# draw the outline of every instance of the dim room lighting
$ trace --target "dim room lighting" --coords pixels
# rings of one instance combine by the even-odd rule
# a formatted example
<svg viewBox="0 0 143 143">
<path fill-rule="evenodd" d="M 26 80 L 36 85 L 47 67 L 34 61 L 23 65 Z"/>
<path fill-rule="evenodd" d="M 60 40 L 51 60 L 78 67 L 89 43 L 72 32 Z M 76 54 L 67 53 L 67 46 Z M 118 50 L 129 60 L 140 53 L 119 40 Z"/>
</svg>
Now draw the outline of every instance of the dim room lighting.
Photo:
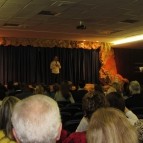
<svg viewBox="0 0 143 143">
<path fill-rule="evenodd" d="M 116 45 L 126 43 L 132 42 L 136 41 L 143 40 L 143 35 L 137 35 L 139 36 L 128 37 L 130 38 L 125 38 L 125 39 L 113 42 L 115 46 Z"/>
</svg>

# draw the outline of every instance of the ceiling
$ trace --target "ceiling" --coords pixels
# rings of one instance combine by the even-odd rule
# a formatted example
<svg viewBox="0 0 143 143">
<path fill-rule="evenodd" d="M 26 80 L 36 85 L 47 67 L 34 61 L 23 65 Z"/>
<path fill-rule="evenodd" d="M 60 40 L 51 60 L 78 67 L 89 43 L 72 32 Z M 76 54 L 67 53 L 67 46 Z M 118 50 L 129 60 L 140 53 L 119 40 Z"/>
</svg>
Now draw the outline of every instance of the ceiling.
<svg viewBox="0 0 143 143">
<path fill-rule="evenodd" d="M 111 42 L 131 36 L 138 35 L 143 33 L 143 0 L 0 0 L 0 37 L 7 37 L 40 38 L 70 40 L 76 40 L 80 41 L 85 40 L 90 41 Z M 86 29 L 82 30 L 76 28 L 80 23 L 81 20 L 86 27 Z M 48 13 L 55 13 L 55 15 L 42 15 Z M 41 12 L 44 14 L 39 14 Z"/>
</svg>

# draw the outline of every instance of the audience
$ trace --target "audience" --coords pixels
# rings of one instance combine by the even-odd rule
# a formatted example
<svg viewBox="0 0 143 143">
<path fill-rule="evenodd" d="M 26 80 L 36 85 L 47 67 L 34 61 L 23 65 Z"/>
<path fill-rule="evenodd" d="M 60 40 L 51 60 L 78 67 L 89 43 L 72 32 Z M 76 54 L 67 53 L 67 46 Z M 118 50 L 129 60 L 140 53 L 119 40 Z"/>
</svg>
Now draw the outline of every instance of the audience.
<svg viewBox="0 0 143 143">
<path fill-rule="evenodd" d="M 9 81 L 7 84 L 7 89 L 8 89 L 6 93 L 6 97 L 7 96 L 11 93 L 14 92 L 13 81 Z"/>
<path fill-rule="evenodd" d="M 50 87 L 48 87 L 46 91 L 47 91 L 46 95 L 54 99 L 55 97 L 56 92 L 59 91 L 60 87 L 61 86 L 57 83 L 54 83 L 53 86 L 53 91 L 50 90 Z"/>
<path fill-rule="evenodd" d="M 135 130 L 133 127 L 122 112 L 117 109 L 113 108 L 101 108 L 94 112 L 94 113 L 90 120 L 87 132 L 87 142 L 90 143 L 139 143 L 136 131 Z"/>
<path fill-rule="evenodd" d="M 106 97 L 110 104 L 110 107 L 112 107 L 116 108 L 120 110 L 125 114 L 127 118 L 133 126 L 134 124 L 134 123 L 138 121 L 138 119 L 136 115 L 131 111 L 126 108 L 125 106 L 125 102 L 123 98 L 120 94 L 116 92 L 111 92 L 113 93 L 108 93 L 110 94 L 106 95 Z"/>
<path fill-rule="evenodd" d="M 46 95 L 46 91 L 45 90 L 41 84 L 37 85 L 36 84 L 36 88 L 34 88 L 34 93 L 32 94 L 39 94 Z"/>
<path fill-rule="evenodd" d="M 96 91 L 100 91 L 98 92 L 104 93 L 103 90 L 102 85 L 100 84 L 94 84 L 94 90 Z"/>
<path fill-rule="evenodd" d="M 75 132 L 71 134 L 70 135 L 63 143 L 84 143 L 88 142 L 86 140 L 86 132 L 90 118 L 91 117 L 93 112 L 97 110 L 99 108 L 104 107 L 108 107 L 109 105 L 109 104 L 106 98 L 103 93 L 101 93 L 97 91 L 92 91 L 88 93 L 83 97 L 82 103 L 83 101 L 83 103 L 82 107 L 83 105 L 84 116 L 81 121 L 78 127 L 77 128 L 76 132 Z"/>
<path fill-rule="evenodd" d="M 13 134 L 15 138 L 18 143 L 55 143 L 60 137 L 61 130 L 62 126 L 61 123 L 61 119 L 59 109 L 57 104 L 52 98 L 42 95 L 35 95 L 24 99 L 17 103 L 15 107 L 14 108 L 12 115 L 13 133 Z"/>
<path fill-rule="evenodd" d="M 116 89 L 116 93 L 117 92 L 123 96 L 123 95 L 120 84 L 116 82 L 113 82 L 111 86 L 112 87 Z"/>
<path fill-rule="evenodd" d="M 78 85 L 78 90 L 72 93 L 73 95 L 73 99 L 74 97 L 75 102 L 81 102 L 83 97 L 88 91 L 84 89 L 86 82 L 85 84 L 85 80 L 79 80 Z"/>
<path fill-rule="evenodd" d="M 125 101 L 126 107 L 130 109 L 130 108 L 137 107 L 143 107 L 143 96 L 140 92 L 140 85 L 138 81 L 131 81 L 129 85 L 129 89 L 130 91 L 131 97 L 127 98 Z"/>
<path fill-rule="evenodd" d="M 18 98 L 11 96 L 7 97 L 5 97 L 2 102 L 2 104 L 0 110 L 0 143 L 15 143 L 15 140 L 12 134 L 12 130 L 11 117 L 12 112 L 15 105 L 19 100 Z"/>
<path fill-rule="evenodd" d="M 22 100 L 23 99 L 32 95 L 33 95 L 33 94 L 30 89 L 28 85 L 28 84 L 23 82 L 21 85 L 21 89 L 22 93 L 16 94 L 15 96 L 20 99 Z"/>
<path fill-rule="evenodd" d="M 83 98 L 82 103 L 82 107 L 84 114 L 84 116 L 81 121 L 79 125 L 76 130 L 76 132 L 79 132 L 86 131 L 88 126 L 88 121 L 90 118 L 93 112 L 97 110 L 99 108 L 104 107 L 108 107 L 109 105 L 109 103 L 106 98 L 104 94 L 97 91 L 94 91 L 90 92 L 86 94 L 85 95 Z"/>
<path fill-rule="evenodd" d="M 115 88 L 113 87 L 109 87 L 108 91 L 107 89 L 106 95 L 112 92 L 117 92 Z"/>
<path fill-rule="evenodd" d="M 73 99 L 72 95 L 69 91 L 69 84 L 67 83 L 62 83 L 59 91 L 56 92 L 54 100 L 55 99 L 57 101 L 70 101 L 71 103 L 75 103 L 74 99 Z"/>
</svg>

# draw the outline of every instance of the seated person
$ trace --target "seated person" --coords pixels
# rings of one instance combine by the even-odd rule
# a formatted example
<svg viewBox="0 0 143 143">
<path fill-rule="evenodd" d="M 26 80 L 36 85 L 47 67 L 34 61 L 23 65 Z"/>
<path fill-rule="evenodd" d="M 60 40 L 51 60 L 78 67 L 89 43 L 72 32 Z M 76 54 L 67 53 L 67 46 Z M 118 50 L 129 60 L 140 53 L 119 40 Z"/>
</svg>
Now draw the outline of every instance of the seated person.
<svg viewBox="0 0 143 143">
<path fill-rule="evenodd" d="M 130 123 L 125 116 L 120 110 L 114 108 L 110 108 L 101 108 L 94 112 L 90 120 L 88 128 L 86 138 L 87 136 L 87 142 L 90 143 L 139 143 L 136 131 Z"/>
<path fill-rule="evenodd" d="M 0 143 L 16 143 L 16 142 L 13 136 L 12 131 L 11 116 L 13 109 L 15 105 L 19 100 L 19 99 L 13 96 L 8 96 L 10 97 L 5 97 L 2 102 L 2 104 L 0 110 Z"/>
<path fill-rule="evenodd" d="M 57 101 L 70 101 L 71 103 L 75 103 L 74 99 L 73 99 L 72 95 L 69 91 L 69 85 L 66 83 L 62 83 L 59 91 L 56 92 L 54 100 L 55 99 Z"/>
<path fill-rule="evenodd" d="M 60 87 L 61 86 L 57 83 L 54 83 L 53 86 L 53 91 L 50 90 L 50 87 L 46 88 L 47 93 L 45 94 L 48 96 L 54 99 L 56 92 L 59 91 Z"/>
<path fill-rule="evenodd" d="M 13 127 L 13 134 L 15 138 L 18 143 L 55 143 L 57 139 L 58 140 L 59 140 L 62 126 L 61 121 L 61 119 L 59 109 L 57 103 L 51 98 L 44 95 L 35 95 L 24 99 L 18 102 L 14 108 L 11 119 Z"/>
<path fill-rule="evenodd" d="M 85 84 L 85 80 L 79 80 L 78 85 L 78 90 L 73 92 L 72 94 L 75 101 L 76 102 L 81 102 L 83 97 L 88 91 L 84 89 L 86 82 Z"/>
<path fill-rule="evenodd" d="M 143 96 L 140 92 L 140 88 L 141 89 L 139 82 L 138 84 L 138 81 L 131 81 L 129 85 L 129 89 L 130 91 L 131 97 L 127 98 L 125 101 L 125 103 L 126 107 L 130 109 L 130 108 L 137 107 L 143 107 Z"/>
<path fill-rule="evenodd" d="M 98 92 L 104 93 L 103 90 L 102 85 L 100 84 L 94 84 L 94 90 L 96 91 L 100 91 Z"/>
<path fill-rule="evenodd" d="M 21 93 L 14 95 L 18 98 L 21 99 L 21 100 L 30 96 L 33 95 L 33 94 L 30 89 L 27 83 L 23 82 L 20 87 L 22 92 Z"/>
<path fill-rule="evenodd" d="M 8 91 L 6 92 L 6 96 L 10 95 L 8 94 L 14 92 L 13 81 L 9 81 L 7 84 L 7 87 Z"/>
<path fill-rule="evenodd" d="M 79 126 L 77 127 L 76 132 L 82 132 L 87 130 L 88 125 L 88 121 L 90 118 L 90 117 L 94 111 L 95 111 L 99 108 L 104 107 L 108 107 L 109 105 L 109 103 L 106 98 L 104 94 L 105 93 L 102 93 L 97 91 L 93 91 L 91 92 L 90 92 L 86 94 L 85 95 L 83 98 L 82 103 L 82 107 L 84 114 L 84 116 L 80 122 Z"/>
<path fill-rule="evenodd" d="M 42 84 L 38 84 L 40 85 L 36 85 L 35 89 L 34 87 L 34 92 L 33 93 L 34 95 L 39 94 L 46 95 L 46 92 Z"/>
<path fill-rule="evenodd" d="M 97 110 L 99 108 L 104 107 L 108 107 L 109 105 L 109 104 L 104 94 L 105 93 L 101 93 L 97 91 L 93 91 L 88 93 L 83 97 L 82 104 L 84 113 L 84 117 L 82 119 L 76 131 L 77 132 L 75 132 L 71 134 L 70 135 L 63 143 L 87 143 L 86 138 L 86 132 L 88 125 L 88 123 L 93 112 Z"/>
<path fill-rule="evenodd" d="M 106 96 L 107 99 L 110 104 L 110 107 L 112 107 L 116 108 L 120 110 L 124 113 L 126 114 L 124 115 L 126 115 L 128 120 L 129 120 L 132 125 L 134 125 L 134 123 L 138 121 L 138 119 L 136 115 L 131 111 L 126 108 L 125 106 L 125 102 L 122 96 L 123 95 L 118 94 L 120 93 L 114 92 L 112 92 L 107 95 Z"/>
</svg>

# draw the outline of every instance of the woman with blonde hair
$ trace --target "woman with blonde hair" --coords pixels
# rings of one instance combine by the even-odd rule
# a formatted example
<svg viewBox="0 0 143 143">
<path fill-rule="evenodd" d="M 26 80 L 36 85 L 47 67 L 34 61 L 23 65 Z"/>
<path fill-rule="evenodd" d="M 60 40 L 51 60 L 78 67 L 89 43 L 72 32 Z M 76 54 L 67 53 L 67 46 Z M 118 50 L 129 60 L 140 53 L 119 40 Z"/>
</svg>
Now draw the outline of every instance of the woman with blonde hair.
<svg viewBox="0 0 143 143">
<path fill-rule="evenodd" d="M 42 84 L 37 85 L 34 89 L 34 93 L 35 95 L 38 94 L 46 95 L 46 92 Z"/>
<path fill-rule="evenodd" d="M 90 143 L 139 143 L 138 139 L 137 134 L 134 128 L 127 119 L 126 117 L 120 110 L 113 108 L 109 107 L 111 108 L 101 108 L 94 112 L 90 120 L 86 136 L 87 138 L 87 142 Z"/>
<path fill-rule="evenodd" d="M 11 118 L 13 109 L 15 105 L 19 100 L 19 99 L 13 96 L 8 96 L 10 97 L 5 97 L 2 102 L 2 104 L 0 110 L 0 143 L 15 143 L 15 140 L 12 134 L 12 129 Z"/>
</svg>

